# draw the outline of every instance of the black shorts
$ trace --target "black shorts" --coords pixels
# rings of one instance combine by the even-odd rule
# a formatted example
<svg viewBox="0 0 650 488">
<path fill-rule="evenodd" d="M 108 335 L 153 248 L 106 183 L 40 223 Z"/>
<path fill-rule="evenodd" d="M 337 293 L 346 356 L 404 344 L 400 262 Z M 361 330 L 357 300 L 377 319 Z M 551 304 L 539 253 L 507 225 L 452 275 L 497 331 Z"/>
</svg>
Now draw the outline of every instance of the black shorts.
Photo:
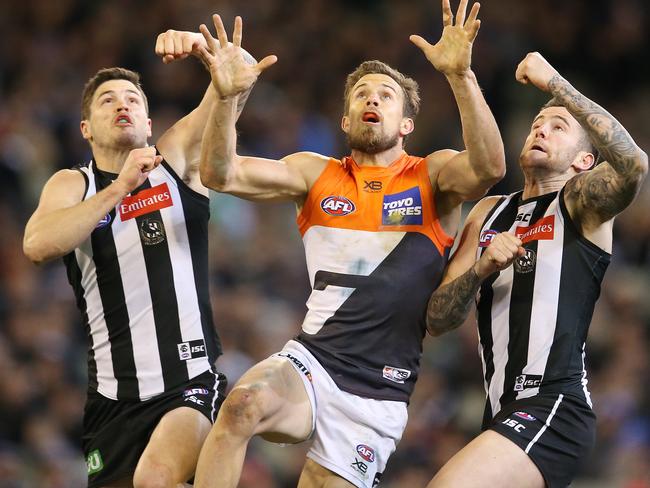
<svg viewBox="0 0 650 488">
<path fill-rule="evenodd" d="M 200 411 L 213 423 L 224 398 L 227 381 L 224 375 L 206 371 L 184 385 L 145 401 L 119 401 L 111 400 L 94 391 L 89 391 L 84 411 L 82 445 L 88 468 L 88 487 L 93 488 L 102 486 L 111 481 L 115 481 L 132 475 L 151 435 L 162 417 L 171 410 L 185 406 Z"/>
<path fill-rule="evenodd" d="M 585 401 L 570 394 L 541 394 L 534 397 L 518 400 L 504 406 L 487 427 L 508 438 L 525 451 L 541 472 L 548 488 L 556 488 L 568 486 L 586 457 L 594 446 L 596 417 L 592 410 Z"/>
</svg>

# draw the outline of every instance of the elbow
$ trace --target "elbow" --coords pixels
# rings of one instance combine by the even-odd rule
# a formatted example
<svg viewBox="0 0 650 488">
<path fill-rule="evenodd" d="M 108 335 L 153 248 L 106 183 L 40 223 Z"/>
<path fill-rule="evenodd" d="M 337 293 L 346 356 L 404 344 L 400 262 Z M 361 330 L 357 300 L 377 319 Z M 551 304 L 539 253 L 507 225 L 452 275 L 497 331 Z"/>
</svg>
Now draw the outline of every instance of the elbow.
<svg viewBox="0 0 650 488">
<path fill-rule="evenodd" d="M 34 237 L 25 237 L 23 244 L 23 253 L 33 264 L 40 265 L 46 262 L 52 258 L 46 254 L 46 247 L 39 244 Z"/>
<path fill-rule="evenodd" d="M 210 165 L 206 164 L 202 161 L 200 165 L 200 180 L 203 186 L 218 192 L 227 192 L 228 180 L 224 173 L 217 171 Z"/>
</svg>

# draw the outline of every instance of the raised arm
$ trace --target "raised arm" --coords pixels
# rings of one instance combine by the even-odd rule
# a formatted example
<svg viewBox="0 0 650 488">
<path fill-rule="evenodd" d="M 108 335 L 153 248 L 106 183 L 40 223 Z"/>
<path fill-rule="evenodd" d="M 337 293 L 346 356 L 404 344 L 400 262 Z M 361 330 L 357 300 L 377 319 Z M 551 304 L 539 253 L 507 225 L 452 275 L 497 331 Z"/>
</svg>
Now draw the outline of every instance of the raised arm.
<svg viewBox="0 0 650 488">
<path fill-rule="evenodd" d="M 30 260 L 37 264 L 66 255 L 77 247 L 88 237 L 98 224 L 128 193 L 142 184 L 151 170 L 161 162 L 161 156 L 157 156 L 153 147 L 133 149 L 127 158 L 124 166 L 117 179 L 106 188 L 86 200 L 82 201 L 86 187 L 83 175 L 75 170 L 62 170 L 53 175 L 44 187 L 38 206 L 26 225 L 23 243 L 23 251 Z"/>
<path fill-rule="evenodd" d="M 487 197 L 476 204 L 468 216 L 462 232 L 459 246 L 447 267 L 440 286 L 433 293 L 428 304 L 426 320 L 427 331 L 435 337 L 463 325 L 471 309 L 471 305 L 482 282 L 492 274 L 509 266 L 516 257 L 524 254 L 521 242 L 515 235 L 504 233 L 494 236 L 486 250 L 477 262 L 476 257 L 480 231 L 485 217 L 491 208 L 496 204 L 498 197 Z"/>
<path fill-rule="evenodd" d="M 480 198 L 487 190 L 504 176 L 506 170 L 503 143 L 495 120 L 484 98 L 474 73 L 471 69 L 471 56 L 473 43 L 481 26 L 477 16 L 481 5 L 474 3 L 468 17 L 466 17 L 467 0 L 460 1 L 455 21 L 448 0 L 442 0 L 443 28 L 441 39 L 433 46 L 419 36 L 413 35 L 409 39 L 421 49 L 434 67 L 445 75 L 453 91 L 460 113 L 466 150 L 458 153 L 450 150 L 440 151 L 429 156 L 429 166 L 439 191 L 448 195 L 454 205 L 466 200 Z"/>
<path fill-rule="evenodd" d="M 517 68 L 516 79 L 523 83 L 531 83 L 541 90 L 549 93 L 567 109 L 586 131 L 592 143 L 600 154 L 603 161 L 590 171 L 579 174 L 567 183 L 565 193 L 565 200 L 571 214 L 582 228 L 583 232 L 593 230 L 605 222 L 609 221 L 628 206 L 637 194 L 648 171 L 648 158 L 646 153 L 639 148 L 624 127 L 607 111 L 580 93 L 566 80 L 538 53 L 529 53 Z"/>
<path fill-rule="evenodd" d="M 242 21 L 240 17 L 236 17 L 232 42 L 229 46 L 227 35 L 220 17 L 215 14 L 214 21 L 218 39 L 214 39 L 206 27 L 202 25 L 201 30 L 206 40 L 207 47 L 200 50 L 202 60 L 209 70 L 218 100 L 212 108 L 202 140 L 200 165 L 201 182 L 208 188 L 252 199 L 301 200 L 308 191 L 311 174 L 316 167 L 323 167 L 327 160 L 321 156 L 310 153 L 297 153 L 278 161 L 260 158 L 239 156 L 236 152 L 237 139 L 235 125 L 237 117 L 237 97 L 251 88 L 262 71 L 276 62 L 276 56 L 268 56 L 253 65 L 246 63 L 242 56 Z"/>
</svg>

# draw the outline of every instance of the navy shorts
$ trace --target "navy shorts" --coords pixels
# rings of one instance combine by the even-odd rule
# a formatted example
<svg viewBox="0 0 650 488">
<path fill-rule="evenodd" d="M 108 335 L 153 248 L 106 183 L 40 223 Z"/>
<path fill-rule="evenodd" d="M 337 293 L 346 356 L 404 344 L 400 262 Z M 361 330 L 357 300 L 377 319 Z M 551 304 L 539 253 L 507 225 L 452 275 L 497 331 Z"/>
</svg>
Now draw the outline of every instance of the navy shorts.
<svg viewBox="0 0 650 488">
<path fill-rule="evenodd" d="M 504 406 L 486 427 L 497 432 L 512 441 L 525 451 L 541 472 L 548 488 L 558 488 L 568 486 L 594 445 L 596 417 L 589 405 L 583 400 L 571 394 L 550 394 L 546 393 L 529 398 L 514 401 Z"/>
<path fill-rule="evenodd" d="M 145 401 L 117 401 L 109 399 L 94 391 L 89 391 L 84 411 L 82 445 L 88 468 L 88 488 L 99 488 L 109 482 L 132 476 L 139 460 L 161 418 L 168 412 L 180 407 L 189 407 L 200 411 L 213 423 L 224 398 L 227 382 L 224 375 L 206 371 L 179 387 Z"/>
</svg>

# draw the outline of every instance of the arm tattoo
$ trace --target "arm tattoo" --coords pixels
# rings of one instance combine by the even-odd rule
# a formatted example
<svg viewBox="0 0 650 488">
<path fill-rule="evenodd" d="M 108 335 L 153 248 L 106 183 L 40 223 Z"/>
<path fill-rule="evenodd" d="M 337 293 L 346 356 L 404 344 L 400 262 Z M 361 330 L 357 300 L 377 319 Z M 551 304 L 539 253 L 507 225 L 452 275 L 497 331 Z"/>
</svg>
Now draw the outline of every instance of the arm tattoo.
<svg viewBox="0 0 650 488">
<path fill-rule="evenodd" d="M 480 286 L 480 280 L 472 265 L 468 271 L 448 284 L 439 287 L 432 295 L 428 304 L 426 320 L 427 329 L 431 335 L 437 336 L 454 329 L 460 326 L 465 320 L 469 312 L 472 301 L 476 294 Z"/>
<path fill-rule="evenodd" d="M 639 189 L 647 167 L 647 157 L 640 149 L 625 129 L 614 117 L 601 107 L 580 93 L 562 77 L 556 74 L 550 81 L 548 85 L 551 94 L 564 105 L 587 132 L 596 149 L 600 152 L 602 159 L 607 161 L 609 166 L 600 167 L 569 185 L 567 189 L 583 208 L 592 208 L 605 220 L 609 220 L 630 204 Z"/>
</svg>

